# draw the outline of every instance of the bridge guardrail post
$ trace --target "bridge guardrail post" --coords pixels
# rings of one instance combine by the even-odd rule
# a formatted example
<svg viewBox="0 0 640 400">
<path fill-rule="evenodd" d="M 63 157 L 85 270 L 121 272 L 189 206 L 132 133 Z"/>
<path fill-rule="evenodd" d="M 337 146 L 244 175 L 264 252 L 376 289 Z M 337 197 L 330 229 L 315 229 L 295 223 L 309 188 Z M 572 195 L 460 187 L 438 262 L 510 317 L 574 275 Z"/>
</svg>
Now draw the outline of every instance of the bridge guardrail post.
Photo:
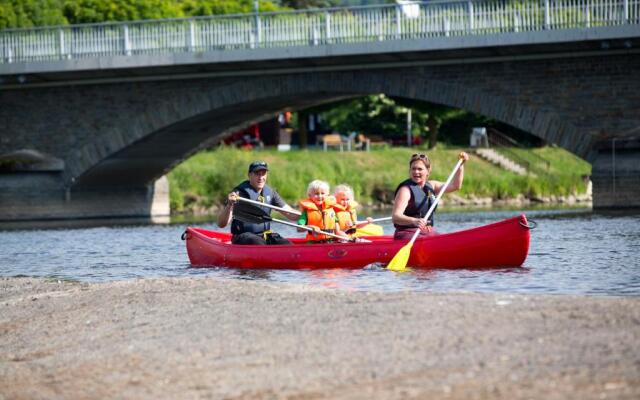
<svg viewBox="0 0 640 400">
<path fill-rule="evenodd" d="M 58 37 L 59 51 L 60 57 L 63 59 L 67 57 L 65 57 L 64 44 L 64 33 L 61 27 L 59 30 L 58 28 Z"/>
<path fill-rule="evenodd" d="M 514 10 L 514 15 L 513 13 L 514 22 L 513 20 L 514 26 L 514 32 L 519 32 L 520 30 L 520 16 L 517 10 Z"/>
<path fill-rule="evenodd" d="M 123 24 L 123 46 L 124 54 L 128 56 L 132 55 L 131 54 L 131 47 L 129 35 L 129 29 L 127 24 Z"/>
<path fill-rule="evenodd" d="M 189 22 L 189 29 L 188 33 L 189 33 L 187 44 L 188 48 L 188 51 L 193 52 L 195 51 L 195 25 L 194 20 L 190 19 Z"/>
<path fill-rule="evenodd" d="M 396 22 L 396 39 L 400 39 L 402 34 L 401 19 L 402 13 L 401 6 L 400 4 L 396 4 L 395 10 Z"/>
<path fill-rule="evenodd" d="M 629 22 L 629 2 L 628 0 L 624 0 L 624 5 L 623 3 L 624 11 L 624 21 L 625 23 Z"/>
<path fill-rule="evenodd" d="M 450 36 L 450 21 L 448 16 L 446 16 L 443 21 L 443 31 L 445 36 L 448 37 Z"/>
<path fill-rule="evenodd" d="M 545 30 L 549 30 L 551 26 L 550 9 L 550 0 L 545 0 L 544 5 L 544 26 Z"/>
<path fill-rule="evenodd" d="M 259 45 L 261 41 L 261 23 L 259 13 L 259 8 L 258 10 L 259 5 L 258 1 L 254 1 L 255 15 L 255 47 L 259 47 Z"/>
<path fill-rule="evenodd" d="M 469 29 L 472 33 L 475 29 L 475 25 L 474 8 L 473 2 L 470 0 L 468 2 L 469 26 Z"/>
<path fill-rule="evenodd" d="M 585 6 L 585 22 L 584 20 L 585 26 L 587 28 L 591 27 L 591 7 L 590 9 L 588 2 Z"/>
<path fill-rule="evenodd" d="M 331 16 L 329 12 L 325 12 L 325 30 L 326 40 L 326 44 L 329 44 L 331 41 Z"/>
</svg>

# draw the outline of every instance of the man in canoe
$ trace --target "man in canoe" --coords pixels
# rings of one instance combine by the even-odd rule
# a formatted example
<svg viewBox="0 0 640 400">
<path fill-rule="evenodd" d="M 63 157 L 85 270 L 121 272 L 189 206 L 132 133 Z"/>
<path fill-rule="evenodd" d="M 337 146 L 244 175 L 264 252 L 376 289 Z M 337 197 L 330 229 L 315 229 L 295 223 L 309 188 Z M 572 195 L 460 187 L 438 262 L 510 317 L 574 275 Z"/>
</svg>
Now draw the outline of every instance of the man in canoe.
<svg viewBox="0 0 640 400">
<path fill-rule="evenodd" d="M 250 164 L 248 171 L 248 179 L 237 186 L 229 193 L 225 204 L 218 216 L 218 226 L 224 228 L 231 222 L 232 244 L 262 245 L 267 244 L 291 244 L 288 240 L 271 231 L 269 222 L 254 223 L 244 222 L 233 217 L 233 208 L 238 201 L 238 197 L 244 198 L 282 208 L 288 211 L 292 211 L 294 214 L 282 213 L 290 220 L 298 220 L 295 212 L 281 197 L 278 193 L 266 184 L 268 173 L 268 164 L 263 161 L 255 161 Z M 265 207 L 260 207 L 268 216 L 271 212 L 271 208 Z"/>
<path fill-rule="evenodd" d="M 429 180 L 432 165 L 426 154 L 413 154 L 409 163 L 409 178 L 401 183 L 396 189 L 392 215 L 392 219 L 395 228 L 394 239 L 399 240 L 410 240 L 417 228 L 421 231 L 419 235 L 430 235 L 433 230 L 433 212 L 427 221 L 423 219 L 444 185 L 443 181 Z M 452 192 L 461 189 L 464 176 L 464 165 L 460 165 L 451 184 L 446 188 L 446 192 Z M 461 152 L 459 158 L 465 162 L 470 158 L 466 152 Z"/>
</svg>

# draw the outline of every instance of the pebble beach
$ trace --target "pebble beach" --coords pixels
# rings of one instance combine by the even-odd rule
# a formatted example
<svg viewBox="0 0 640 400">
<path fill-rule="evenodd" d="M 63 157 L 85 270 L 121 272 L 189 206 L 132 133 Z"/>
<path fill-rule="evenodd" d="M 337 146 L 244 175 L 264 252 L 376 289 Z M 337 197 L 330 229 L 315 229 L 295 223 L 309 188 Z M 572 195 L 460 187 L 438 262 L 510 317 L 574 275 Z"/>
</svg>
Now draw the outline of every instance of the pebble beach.
<svg viewBox="0 0 640 400">
<path fill-rule="evenodd" d="M 324 289 L 292 284 L 205 278 L 169 278 L 97 283 L 83 283 L 31 278 L 1 278 L 0 283 L 0 399 L 368 399 L 373 398 L 396 399 L 640 399 L 640 298 L 628 297 L 561 296 L 464 293 L 380 293 Z"/>
</svg>

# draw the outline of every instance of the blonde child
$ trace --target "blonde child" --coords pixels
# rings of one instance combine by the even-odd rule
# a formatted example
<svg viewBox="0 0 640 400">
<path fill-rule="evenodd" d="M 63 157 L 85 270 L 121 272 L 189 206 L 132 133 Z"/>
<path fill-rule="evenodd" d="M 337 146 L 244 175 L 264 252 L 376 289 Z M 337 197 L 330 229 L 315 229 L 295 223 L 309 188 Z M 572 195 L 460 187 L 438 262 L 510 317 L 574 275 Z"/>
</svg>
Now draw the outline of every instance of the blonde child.
<svg viewBox="0 0 640 400">
<path fill-rule="evenodd" d="M 357 228 L 361 228 L 371 223 L 372 219 L 368 218 L 364 221 L 358 222 L 356 209 L 358 204 L 354 199 L 353 189 L 349 186 L 345 184 L 335 186 L 334 195 L 336 201 L 332 208 L 335 210 L 340 230 L 345 232 L 350 235 L 354 235 Z"/>
<path fill-rule="evenodd" d="M 302 212 L 298 222 L 299 225 L 304 225 L 315 230 L 307 233 L 306 239 L 310 241 L 327 241 L 332 239 L 330 236 L 322 235 L 322 231 L 342 236 L 348 239 L 348 237 L 340 228 L 337 222 L 336 214 L 333 208 L 336 199 L 329 195 L 329 184 L 323 181 L 315 180 L 309 184 L 307 191 L 308 198 L 299 202 Z"/>
</svg>

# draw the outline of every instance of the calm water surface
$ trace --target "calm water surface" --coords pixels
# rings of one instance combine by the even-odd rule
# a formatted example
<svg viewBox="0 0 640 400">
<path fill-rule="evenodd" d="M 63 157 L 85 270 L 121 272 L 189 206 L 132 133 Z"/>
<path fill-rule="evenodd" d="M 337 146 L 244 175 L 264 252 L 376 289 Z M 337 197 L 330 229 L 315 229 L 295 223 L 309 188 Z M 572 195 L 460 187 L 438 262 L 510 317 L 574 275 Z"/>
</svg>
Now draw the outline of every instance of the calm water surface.
<svg viewBox="0 0 640 400">
<path fill-rule="evenodd" d="M 279 270 L 245 271 L 223 268 L 194 269 L 189 267 L 185 246 L 180 237 L 187 223 L 151 224 L 124 222 L 104 226 L 104 222 L 92 222 L 103 226 L 64 227 L 41 229 L 0 226 L 0 277 L 23 276 L 46 277 L 94 282 L 162 277 L 204 276 L 295 283 L 349 290 L 374 291 L 419 291 L 446 292 L 453 291 L 640 296 L 640 212 L 597 213 L 587 209 L 568 210 L 526 210 L 526 215 L 538 223 L 538 228 L 532 231 L 530 253 L 523 267 L 493 270 L 445 270 L 415 271 L 400 274 L 377 268 L 354 270 L 284 271 Z M 450 232 L 493 222 L 519 214 L 521 210 L 496 211 L 440 212 L 436 218 L 439 232 Z M 277 230 L 285 236 L 300 236 L 293 229 L 285 226 Z M 202 221 L 192 224 L 210 229 L 217 229 L 213 222 Z M 392 232 L 391 225 L 383 225 L 387 233 Z"/>
</svg>

